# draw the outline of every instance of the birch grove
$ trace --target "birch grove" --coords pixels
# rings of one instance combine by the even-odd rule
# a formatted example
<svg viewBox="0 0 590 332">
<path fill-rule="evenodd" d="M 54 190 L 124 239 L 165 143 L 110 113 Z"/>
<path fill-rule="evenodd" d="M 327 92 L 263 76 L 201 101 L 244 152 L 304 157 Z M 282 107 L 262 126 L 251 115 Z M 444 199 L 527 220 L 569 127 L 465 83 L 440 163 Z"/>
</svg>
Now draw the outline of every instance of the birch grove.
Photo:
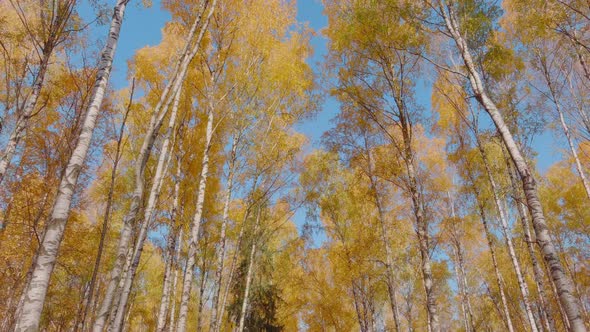
<svg viewBox="0 0 590 332">
<path fill-rule="evenodd" d="M 590 6 L 579 0 L 388 0 L 382 1 L 192 0 L 139 2 L 103 0 L 6 0 L 0 6 L 0 331 L 363 331 L 529 331 L 533 332 L 586 331 L 590 326 L 589 232 L 590 100 Z"/>
</svg>

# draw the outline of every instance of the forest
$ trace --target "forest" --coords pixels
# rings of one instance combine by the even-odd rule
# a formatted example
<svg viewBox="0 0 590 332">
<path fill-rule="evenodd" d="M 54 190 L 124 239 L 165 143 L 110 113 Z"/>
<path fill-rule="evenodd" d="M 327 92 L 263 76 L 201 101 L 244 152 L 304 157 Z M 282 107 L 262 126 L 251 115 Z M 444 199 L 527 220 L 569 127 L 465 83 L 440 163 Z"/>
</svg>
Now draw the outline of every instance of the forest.
<svg viewBox="0 0 590 332">
<path fill-rule="evenodd" d="M 0 331 L 111 331 L 232 331 L 371 331 L 480 331 L 585 332 L 590 325 L 590 1 L 582 0 L 0 0 Z"/>
</svg>

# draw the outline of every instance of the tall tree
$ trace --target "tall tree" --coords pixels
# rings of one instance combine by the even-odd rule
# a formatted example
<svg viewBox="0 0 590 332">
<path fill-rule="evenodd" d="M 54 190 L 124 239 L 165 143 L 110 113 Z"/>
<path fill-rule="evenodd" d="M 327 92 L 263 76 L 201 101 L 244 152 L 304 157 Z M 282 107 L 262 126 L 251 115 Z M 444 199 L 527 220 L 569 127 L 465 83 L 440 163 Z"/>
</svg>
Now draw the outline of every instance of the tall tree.
<svg viewBox="0 0 590 332">
<path fill-rule="evenodd" d="M 25 290 L 25 300 L 22 311 L 17 320 L 16 331 L 36 330 L 38 328 L 48 286 L 68 218 L 71 203 L 79 176 L 89 148 L 99 111 L 103 100 L 110 74 L 124 13 L 128 0 L 119 0 L 115 6 L 108 37 L 99 62 L 99 70 L 96 78 L 95 89 L 88 108 L 77 144 L 61 179 L 59 189 L 42 243 L 35 261 L 31 279 Z"/>
<path fill-rule="evenodd" d="M 549 233 L 539 197 L 535 178 L 502 115 L 496 104 L 489 96 L 485 89 L 484 83 L 477 68 L 467 41 L 463 35 L 456 11 L 457 7 L 455 3 L 448 4 L 441 0 L 437 10 L 443 19 L 447 30 L 455 43 L 465 66 L 467 76 L 472 90 L 477 100 L 491 118 L 501 136 L 521 178 L 526 201 L 530 212 L 538 243 L 542 250 L 545 262 L 550 266 L 551 276 L 558 290 L 560 300 L 566 312 L 572 331 L 587 331 L 581 315 L 579 308 L 574 296 L 572 282 L 565 272 Z"/>
</svg>

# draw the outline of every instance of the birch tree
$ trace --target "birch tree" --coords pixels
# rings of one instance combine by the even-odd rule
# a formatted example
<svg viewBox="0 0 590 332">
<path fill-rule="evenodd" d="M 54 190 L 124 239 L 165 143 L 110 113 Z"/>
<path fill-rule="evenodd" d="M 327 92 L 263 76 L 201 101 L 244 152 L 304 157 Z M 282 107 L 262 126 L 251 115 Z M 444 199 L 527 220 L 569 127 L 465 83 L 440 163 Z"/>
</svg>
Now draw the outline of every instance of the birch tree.
<svg viewBox="0 0 590 332">
<path fill-rule="evenodd" d="M 95 88 L 84 122 L 77 145 L 73 152 L 60 183 L 59 192 L 56 198 L 51 216 L 37 257 L 30 282 L 25 291 L 26 295 L 22 311 L 16 323 L 16 330 L 21 331 L 34 330 L 38 329 L 41 314 L 49 282 L 67 221 L 71 202 L 80 172 L 86 157 L 100 108 L 109 78 L 125 8 L 128 1 L 122 0 L 116 4 L 107 41 L 101 55 L 98 74 L 96 79 Z"/>
<path fill-rule="evenodd" d="M 565 273 L 546 225 L 544 213 L 540 202 L 535 178 L 505 122 L 503 117 L 496 105 L 486 92 L 484 83 L 476 66 L 467 42 L 462 33 L 457 19 L 456 8 L 454 4 L 447 5 L 442 0 L 438 9 L 448 31 L 455 43 L 466 68 L 470 85 L 477 100 L 489 115 L 501 136 L 521 178 L 525 196 L 532 219 L 538 243 L 542 250 L 545 262 L 551 267 L 551 276 L 559 292 L 559 298 L 566 312 L 573 331 L 585 331 L 586 329 L 580 314 L 579 308 L 573 295 L 573 286 L 571 280 Z"/>
</svg>

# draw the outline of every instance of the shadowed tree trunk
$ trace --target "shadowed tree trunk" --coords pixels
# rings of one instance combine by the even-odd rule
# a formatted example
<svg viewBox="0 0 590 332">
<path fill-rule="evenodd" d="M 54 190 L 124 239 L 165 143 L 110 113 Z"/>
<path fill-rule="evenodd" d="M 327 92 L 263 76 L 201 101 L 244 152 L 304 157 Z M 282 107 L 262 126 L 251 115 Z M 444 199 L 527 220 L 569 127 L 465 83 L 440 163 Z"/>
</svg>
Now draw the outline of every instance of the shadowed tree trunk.
<svg viewBox="0 0 590 332">
<path fill-rule="evenodd" d="M 537 242 L 541 248 L 544 259 L 549 267 L 551 275 L 559 294 L 559 299 L 563 306 L 570 323 L 570 329 L 575 332 L 585 332 L 586 328 L 574 294 L 574 288 L 572 282 L 565 272 L 549 232 L 539 197 L 535 178 L 513 137 L 501 114 L 496 105 L 488 95 L 476 67 L 466 41 L 460 32 L 453 6 L 446 5 L 444 0 L 440 0 L 440 11 L 447 29 L 459 50 L 465 66 L 471 87 L 477 100 L 492 119 L 514 163 L 522 181 L 523 189 L 536 234 Z"/>
<path fill-rule="evenodd" d="M 530 327 L 533 332 L 537 332 L 540 327 L 534 316 L 530 302 L 528 287 L 524 279 L 512 240 L 510 231 L 505 211 L 498 193 L 499 191 L 498 187 L 492 173 L 489 163 L 487 155 L 483 147 L 479 137 L 476 132 L 476 139 L 478 148 L 483 161 L 485 172 L 488 180 L 491 186 L 492 195 L 494 199 L 495 205 L 500 221 L 501 228 L 503 233 L 508 251 L 517 279 L 524 306 L 525 311 Z"/>
</svg>

